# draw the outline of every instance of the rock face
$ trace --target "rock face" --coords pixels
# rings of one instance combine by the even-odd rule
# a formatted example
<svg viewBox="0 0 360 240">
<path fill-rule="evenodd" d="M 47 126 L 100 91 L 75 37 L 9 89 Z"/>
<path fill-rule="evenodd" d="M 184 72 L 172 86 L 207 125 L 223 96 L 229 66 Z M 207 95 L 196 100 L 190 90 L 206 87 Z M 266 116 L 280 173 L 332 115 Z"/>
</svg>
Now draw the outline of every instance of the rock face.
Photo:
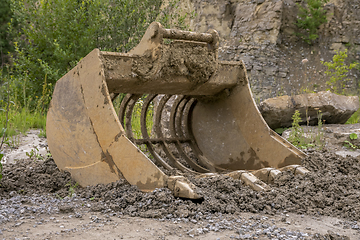
<svg viewBox="0 0 360 240">
<path fill-rule="evenodd" d="M 187 23 L 193 31 L 205 32 L 209 29 L 216 29 L 221 36 L 219 55 L 220 60 L 244 61 L 248 74 L 255 100 L 259 103 L 267 98 L 285 95 L 294 95 L 309 92 L 326 90 L 330 87 L 325 84 L 330 78 L 324 73 L 326 69 L 320 62 L 321 60 L 331 61 L 335 50 L 348 48 L 348 63 L 354 61 L 360 61 L 360 0 L 330 0 L 324 7 L 327 11 L 327 22 L 319 28 L 319 38 L 310 46 L 294 34 L 301 31 L 295 25 L 299 8 L 295 3 L 304 4 L 302 0 L 255 0 L 251 1 L 245 0 L 184 0 L 180 2 L 184 13 L 194 12 L 197 16 Z M 359 71 L 354 69 L 348 75 L 351 80 L 347 82 L 345 88 L 346 92 L 355 94 L 358 87 Z M 302 59 L 307 59 L 306 64 L 302 63 Z"/>
<path fill-rule="evenodd" d="M 301 120 L 300 124 L 318 125 L 319 111 L 322 115 L 321 119 L 327 124 L 344 124 L 359 107 L 359 98 L 356 96 L 347 96 L 337 95 L 328 91 L 321 91 L 323 92 L 304 94 L 293 96 L 284 96 L 267 99 L 259 104 L 259 109 L 270 128 L 274 129 L 282 127 L 291 127 L 293 122 L 292 117 L 296 109 L 299 110 L 302 121 Z"/>
</svg>

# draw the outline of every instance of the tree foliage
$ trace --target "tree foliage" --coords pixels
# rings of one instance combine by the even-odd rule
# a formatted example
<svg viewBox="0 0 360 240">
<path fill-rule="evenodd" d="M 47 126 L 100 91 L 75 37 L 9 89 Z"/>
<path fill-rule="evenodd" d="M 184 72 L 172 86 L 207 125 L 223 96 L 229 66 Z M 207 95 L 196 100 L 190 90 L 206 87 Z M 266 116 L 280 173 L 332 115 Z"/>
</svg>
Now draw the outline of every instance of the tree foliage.
<svg viewBox="0 0 360 240">
<path fill-rule="evenodd" d="M 37 0 L 10 0 L 13 14 L 13 20 L 8 32 L 14 35 L 13 43 L 15 51 L 12 55 L 13 67 L 17 82 L 13 83 L 19 102 L 25 102 L 23 98 L 31 98 L 26 102 L 32 107 L 36 106 L 36 100 L 40 98 L 45 90 L 51 93 L 55 82 L 76 65 L 78 61 L 95 48 L 108 51 L 126 52 L 138 43 L 149 24 L 161 14 L 161 19 L 167 21 L 169 8 L 161 9 L 162 0 Z M 174 8 L 180 0 L 170 0 L 170 7 Z M 15 20 L 21 26 L 20 30 L 14 27 Z"/>
<path fill-rule="evenodd" d="M 7 61 L 6 57 L 8 53 L 12 51 L 13 49 L 11 45 L 11 41 L 10 38 L 8 30 L 7 32 L 8 24 L 10 23 L 12 15 L 12 12 L 10 8 L 10 0 L 0 0 L 0 60 L 0 64 L 2 68 Z"/>
<path fill-rule="evenodd" d="M 302 29 L 304 33 L 297 33 L 297 35 L 301 36 L 307 43 L 311 44 L 312 41 L 318 38 L 318 29 L 320 25 L 327 22 L 326 15 L 326 10 L 323 9 L 324 4 L 328 2 L 328 0 L 305 0 L 305 4 L 304 6 L 297 3 L 299 10 L 296 26 Z"/>
</svg>

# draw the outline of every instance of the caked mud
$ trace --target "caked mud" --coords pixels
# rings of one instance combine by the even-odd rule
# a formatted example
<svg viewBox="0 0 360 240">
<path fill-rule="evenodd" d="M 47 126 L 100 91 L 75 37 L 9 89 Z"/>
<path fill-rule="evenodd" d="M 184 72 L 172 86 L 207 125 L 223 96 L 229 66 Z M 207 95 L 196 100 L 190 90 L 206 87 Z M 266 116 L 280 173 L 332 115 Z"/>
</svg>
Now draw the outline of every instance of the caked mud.
<svg viewBox="0 0 360 240">
<path fill-rule="evenodd" d="M 303 161 L 303 165 L 312 172 L 304 176 L 295 176 L 290 172 L 286 172 L 280 175 L 271 186 L 272 190 L 268 192 L 257 192 L 242 184 L 240 180 L 235 180 L 225 176 L 218 176 L 198 179 L 192 176 L 187 176 L 198 188 L 204 200 L 193 201 L 185 199 L 175 198 L 168 189 L 159 189 L 149 193 L 143 193 L 123 180 L 106 185 L 100 185 L 84 188 L 76 187 L 74 193 L 79 197 L 93 200 L 93 211 L 101 211 L 108 208 L 126 215 L 149 218 L 177 218 L 201 219 L 206 214 L 218 213 L 225 214 L 236 214 L 242 212 L 258 213 L 274 215 L 284 211 L 292 213 L 316 216 L 325 216 L 338 217 L 353 221 L 359 220 L 360 214 L 360 164 L 358 158 L 348 157 L 344 158 L 328 151 L 310 153 Z M 9 198 L 12 191 L 22 195 L 41 194 L 51 195 L 61 198 L 68 196 L 70 187 L 75 185 L 67 172 L 62 173 L 58 170 L 54 161 L 50 159 L 44 162 L 31 162 L 27 160 L 20 160 L 14 164 L 5 164 L 3 172 L 4 177 L 1 182 L 0 193 L 0 198 Z"/>
<path fill-rule="evenodd" d="M 214 51 L 209 51 L 207 45 L 193 42 L 184 42 L 175 41 L 168 44 L 163 44 L 160 52 L 160 56 L 156 56 L 155 58 L 149 53 L 134 60 L 134 65 L 132 70 L 140 79 L 147 80 L 155 79 L 159 77 L 169 81 L 175 76 L 186 76 L 191 81 L 197 84 L 199 83 L 203 83 L 209 80 L 210 76 L 216 71 L 217 65 L 217 59 Z"/>
</svg>

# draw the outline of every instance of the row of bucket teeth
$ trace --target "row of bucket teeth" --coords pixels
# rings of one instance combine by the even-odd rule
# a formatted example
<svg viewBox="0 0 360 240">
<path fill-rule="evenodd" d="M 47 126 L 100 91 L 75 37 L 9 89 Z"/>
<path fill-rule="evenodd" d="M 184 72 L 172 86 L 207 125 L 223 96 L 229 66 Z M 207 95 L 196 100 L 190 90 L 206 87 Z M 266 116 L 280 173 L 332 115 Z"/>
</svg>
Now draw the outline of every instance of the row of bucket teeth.
<svg viewBox="0 0 360 240">
<path fill-rule="evenodd" d="M 258 170 L 250 171 L 243 170 L 239 170 L 224 174 L 225 175 L 235 179 L 241 180 L 244 184 L 256 191 L 268 191 L 272 188 L 267 184 L 273 183 L 276 178 L 283 172 L 290 171 L 295 175 L 304 175 L 311 172 L 305 168 L 299 165 L 290 165 L 279 169 L 271 168 L 263 168 Z M 199 177 L 209 177 L 217 175 L 216 173 L 207 173 L 199 175 Z"/>
</svg>

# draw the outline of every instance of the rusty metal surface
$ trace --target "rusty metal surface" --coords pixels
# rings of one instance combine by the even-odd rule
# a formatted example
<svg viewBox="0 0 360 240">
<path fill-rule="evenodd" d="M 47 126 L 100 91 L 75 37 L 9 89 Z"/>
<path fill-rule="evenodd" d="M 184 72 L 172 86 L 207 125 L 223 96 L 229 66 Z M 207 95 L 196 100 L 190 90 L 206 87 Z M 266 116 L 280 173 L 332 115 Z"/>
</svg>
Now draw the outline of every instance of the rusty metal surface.
<svg viewBox="0 0 360 240">
<path fill-rule="evenodd" d="M 218 34 L 213 30 L 206 33 L 196 33 L 165 29 L 158 23 L 153 23 L 149 27 L 139 45 L 128 53 L 119 53 L 103 52 L 95 49 L 79 62 L 77 66 L 69 72 L 57 82 L 47 117 L 47 132 L 49 148 L 59 169 L 69 171 L 74 179 L 83 186 L 112 182 L 124 177 L 130 184 L 136 185 L 143 191 L 151 191 L 156 188 L 167 187 L 173 191 L 175 196 L 191 198 L 202 198 L 195 192 L 195 187 L 182 176 L 167 176 L 158 166 L 171 171 L 175 169 L 195 174 L 215 172 L 224 172 L 233 177 L 237 177 L 256 190 L 269 190 L 259 178 L 270 183 L 280 172 L 270 168 L 280 168 L 299 163 L 305 155 L 272 131 L 262 118 L 254 102 L 247 79 L 246 70 L 242 62 L 222 62 L 217 60 Z M 204 73 L 208 78 L 203 79 L 202 74 L 198 79 L 189 77 L 190 72 L 177 68 L 172 72 L 166 71 L 162 56 L 167 54 L 163 41 L 164 37 L 177 39 L 172 47 L 189 46 L 207 54 L 210 60 L 215 58 L 216 62 L 211 62 L 205 66 L 210 71 Z M 136 139 L 132 130 L 132 117 L 134 108 L 138 99 L 143 99 L 140 121 L 142 138 Z M 160 98 L 155 113 L 153 134 L 149 134 L 146 124 L 150 105 L 154 103 L 156 98 Z M 118 117 L 112 103 L 120 93 L 128 93 L 121 102 Z M 167 113 L 170 117 L 168 134 L 163 133 L 162 119 Z M 141 67 L 143 61 L 149 72 L 142 76 L 133 72 Z M 306 174 L 306 169 L 298 167 L 286 167 L 297 173 Z M 146 145 L 152 160 L 140 150 L 140 145 Z M 162 110 L 175 98 L 169 111 Z M 156 145 L 161 147 L 160 153 Z M 243 171 L 261 169 L 257 171 Z"/>
</svg>

